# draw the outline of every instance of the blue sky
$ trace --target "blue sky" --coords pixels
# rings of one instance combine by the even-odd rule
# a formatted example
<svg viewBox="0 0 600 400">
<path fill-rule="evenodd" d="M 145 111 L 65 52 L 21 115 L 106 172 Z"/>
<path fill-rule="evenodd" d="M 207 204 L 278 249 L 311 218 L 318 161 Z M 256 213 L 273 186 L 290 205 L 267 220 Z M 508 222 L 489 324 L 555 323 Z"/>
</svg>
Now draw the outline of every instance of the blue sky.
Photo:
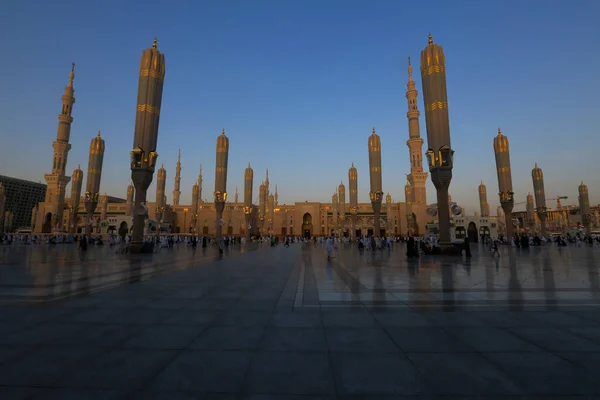
<svg viewBox="0 0 600 400">
<path fill-rule="evenodd" d="M 569 195 L 568 203 L 577 203 L 577 186 L 582 179 L 588 184 L 592 205 L 600 202 L 598 111 L 600 26 L 597 22 L 600 1 L 451 1 L 258 0 L 248 1 L 98 1 L 56 0 L 51 2 L 4 0 L 0 16 L 0 109 L 0 173 L 40 182 L 50 169 L 62 96 L 72 61 L 76 63 L 74 118 L 68 167 L 69 174 L 80 163 L 85 172 L 90 141 L 100 128 L 107 143 L 100 191 L 124 198 L 130 177 L 128 154 L 132 147 L 140 54 L 157 35 L 167 64 L 158 143 L 159 162 L 167 168 L 167 194 L 171 203 L 177 150 L 182 148 L 182 202 L 188 202 L 201 164 L 204 170 L 203 196 L 211 201 L 214 188 L 215 142 L 223 127 L 230 139 L 228 191 L 232 197 L 237 185 L 242 199 L 244 169 L 249 161 L 255 170 L 254 197 L 268 167 L 272 185 L 278 184 L 281 204 L 297 201 L 328 201 L 342 179 L 347 186 L 348 169 L 353 161 L 359 172 L 359 201 L 368 201 L 368 137 L 374 125 L 382 140 L 383 188 L 397 201 L 404 201 L 405 176 L 409 171 L 406 110 L 407 56 L 417 64 L 429 31 L 446 53 L 451 136 L 456 159 L 450 194 L 471 213 L 478 210 L 477 187 L 482 179 L 487 184 L 489 202 L 495 211 L 498 190 L 492 142 L 499 126 L 510 141 L 514 188 L 517 203 L 532 191 L 531 170 L 536 160 L 544 172 L 547 198 Z M 415 68 L 421 115 L 421 135 L 426 136 L 420 75 Z M 428 202 L 436 202 L 433 185 L 428 181 Z M 149 199 L 154 199 L 155 181 L 149 190 Z"/>
</svg>

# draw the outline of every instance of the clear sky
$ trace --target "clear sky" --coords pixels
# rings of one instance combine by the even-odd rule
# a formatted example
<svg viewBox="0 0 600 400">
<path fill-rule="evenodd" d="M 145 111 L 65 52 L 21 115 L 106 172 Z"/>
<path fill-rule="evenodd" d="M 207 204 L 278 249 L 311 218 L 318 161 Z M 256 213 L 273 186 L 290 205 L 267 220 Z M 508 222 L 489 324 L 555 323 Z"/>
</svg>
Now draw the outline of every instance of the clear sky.
<svg viewBox="0 0 600 400">
<path fill-rule="evenodd" d="M 124 198 L 130 178 L 129 152 L 132 148 L 140 54 L 157 37 L 167 65 L 158 142 L 159 162 L 167 168 L 167 197 L 170 204 L 178 148 L 182 150 L 182 202 L 190 203 L 192 186 L 202 163 L 204 171 L 203 197 L 212 201 L 216 138 L 224 127 L 230 139 L 228 191 L 232 197 L 237 185 L 243 198 L 243 174 L 248 162 L 255 168 L 254 197 L 268 167 L 272 187 L 278 183 L 280 204 L 303 200 L 328 202 L 340 181 L 348 182 L 348 169 L 353 161 L 359 172 L 359 201 L 368 201 L 368 138 L 374 126 L 382 140 L 383 188 L 397 201 L 404 201 L 405 174 L 409 173 L 406 88 L 408 56 L 417 64 L 431 30 L 435 42 L 442 45 L 446 54 L 450 125 L 456 164 L 450 194 L 471 213 L 479 210 L 477 188 L 481 180 L 486 184 L 493 215 L 499 200 L 492 143 L 498 127 L 509 137 L 516 202 L 525 201 L 526 192 L 532 192 L 531 171 L 536 160 L 544 172 L 547 198 L 568 195 L 567 203 L 577 204 L 577 187 L 582 179 L 588 184 L 592 205 L 600 202 L 598 107 L 600 52 L 600 1 L 414 1 L 294 0 L 156 1 L 4 0 L 0 17 L 0 110 L 0 174 L 41 182 L 50 170 L 61 100 L 72 62 L 76 62 L 75 95 L 68 173 L 81 164 L 85 176 L 90 141 L 100 128 L 107 143 L 100 191 Z M 415 68 L 421 115 L 421 135 L 427 140 L 419 67 Z M 428 181 L 428 202 L 435 202 L 435 189 Z M 154 198 L 156 178 L 149 190 L 149 201 Z"/>
</svg>

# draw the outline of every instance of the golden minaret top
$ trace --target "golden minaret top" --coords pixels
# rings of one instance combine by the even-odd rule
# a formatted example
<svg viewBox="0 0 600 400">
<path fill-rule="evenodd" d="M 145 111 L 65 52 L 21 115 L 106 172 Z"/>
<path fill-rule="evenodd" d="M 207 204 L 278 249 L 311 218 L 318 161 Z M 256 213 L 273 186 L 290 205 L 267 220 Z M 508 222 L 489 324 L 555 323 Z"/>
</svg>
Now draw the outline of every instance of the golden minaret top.
<svg viewBox="0 0 600 400">
<path fill-rule="evenodd" d="M 432 36 L 430 32 L 429 34 L 428 39 L 428 44 L 433 44 Z"/>
</svg>

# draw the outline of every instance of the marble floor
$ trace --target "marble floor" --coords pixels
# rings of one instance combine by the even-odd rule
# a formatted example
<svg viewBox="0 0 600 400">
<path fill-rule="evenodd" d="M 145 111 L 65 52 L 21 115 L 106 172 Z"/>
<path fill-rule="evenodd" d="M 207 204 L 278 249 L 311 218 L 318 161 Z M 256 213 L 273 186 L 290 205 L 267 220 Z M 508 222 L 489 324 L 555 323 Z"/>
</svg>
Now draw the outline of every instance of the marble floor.
<svg viewBox="0 0 600 400">
<path fill-rule="evenodd" d="M 502 248 L 500 258 L 493 258 L 487 250 L 473 248 L 473 259 L 424 257 L 408 262 L 401 244 L 389 251 L 363 252 L 345 245 L 328 262 L 321 246 L 295 244 L 291 246 L 235 248 L 220 257 L 214 249 L 172 248 L 148 255 L 124 255 L 107 246 L 91 248 L 83 258 L 74 246 L 0 246 L 0 399 L 16 399 L 437 399 L 489 398 L 498 399 L 591 399 L 600 397 L 600 384 L 596 372 L 600 354 L 600 248 L 548 246 L 526 250 Z"/>
</svg>

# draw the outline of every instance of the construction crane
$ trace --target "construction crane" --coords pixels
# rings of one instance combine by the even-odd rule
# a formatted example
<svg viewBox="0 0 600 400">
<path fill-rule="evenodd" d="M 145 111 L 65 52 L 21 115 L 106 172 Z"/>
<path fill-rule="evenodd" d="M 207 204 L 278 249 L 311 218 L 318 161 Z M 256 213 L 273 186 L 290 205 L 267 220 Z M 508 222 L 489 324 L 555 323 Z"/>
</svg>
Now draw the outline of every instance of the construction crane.
<svg viewBox="0 0 600 400">
<path fill-rule="evenodd" d="M 568 196 L 556 196 L 553 198 L 547 198 L 546 200 L 556 201 L 557 207 L 557 209 L 562 209 L 561 200 L 568 199 Z"/>
</svg>

